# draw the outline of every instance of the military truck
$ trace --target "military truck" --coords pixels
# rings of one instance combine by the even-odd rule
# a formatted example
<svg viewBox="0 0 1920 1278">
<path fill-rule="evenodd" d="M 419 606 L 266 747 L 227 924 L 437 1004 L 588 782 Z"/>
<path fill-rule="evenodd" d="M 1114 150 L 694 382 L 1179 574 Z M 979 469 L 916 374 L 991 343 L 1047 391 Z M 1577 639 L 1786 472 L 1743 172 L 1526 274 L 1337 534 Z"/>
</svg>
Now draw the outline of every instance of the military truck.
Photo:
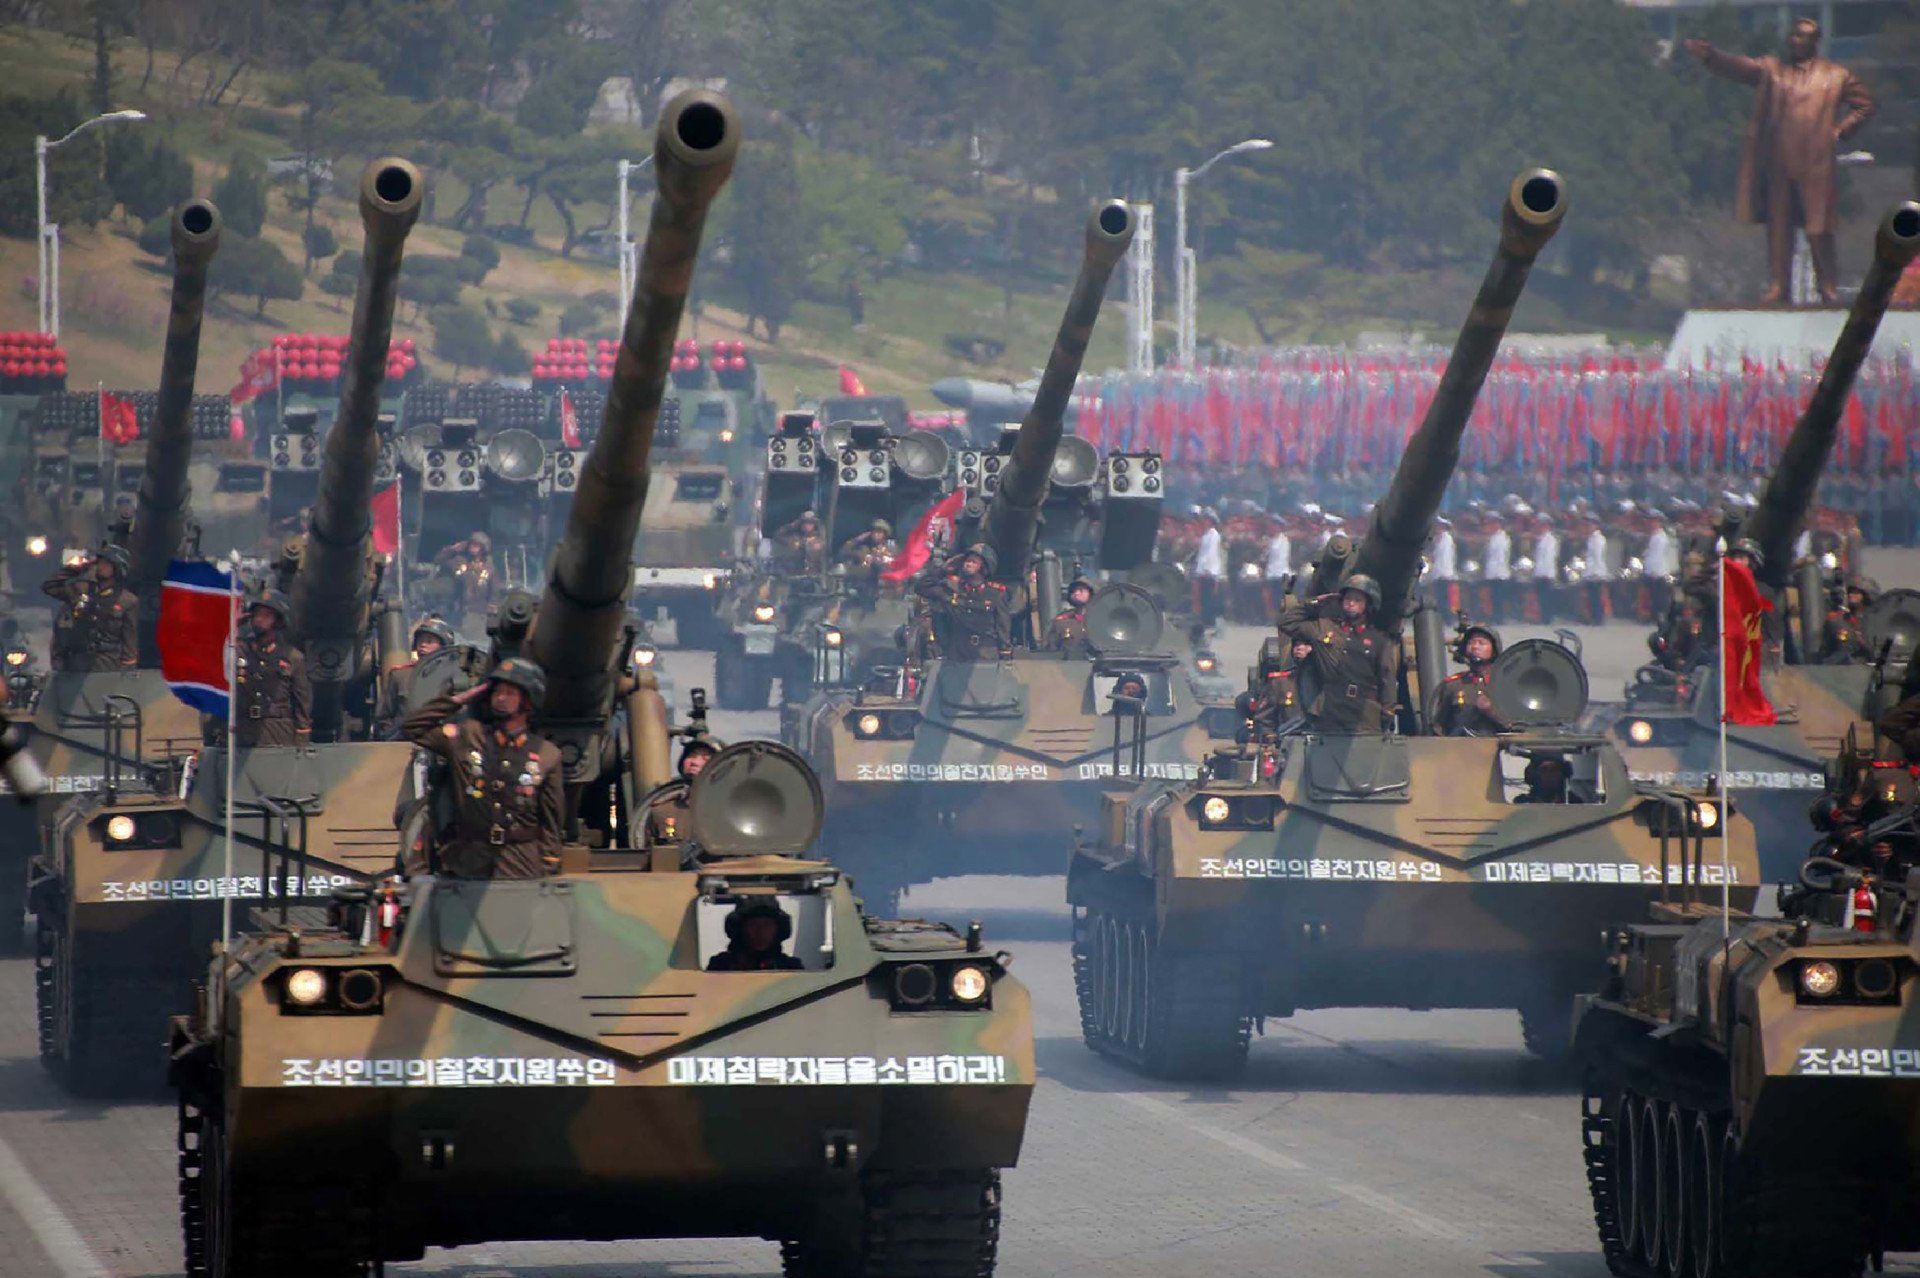
<svg viewBox="0 0 1920 1278">
<path fill-rule="evenodd" d="M 1784 662 L 1772 665 L 1763 681 L 1781 720 L 1776 725 L 1731 727 L 1728 732 L 1730 773 L 1742 805 L 1764 828 L 1795 829 L 1823 783 L 1824 768 L 1852 724 L 1876 719 L 1902 681 L 1906 659 L 1920 639 L 1920 591 L 1896 590 L 1879 597 L 1865 619 L 1866 645 L 1876 657 L 1894 658 L 1878 675 L 1866 664 L 1820 664 L 1827 595 L 1819 563 L 1794 564 L 1793 546 L 1815 497 L 1821 472 L 1839 434 L 1849 395 L 1903 270 L 1920 254 L 1920 203 L 1906 200 L 1886 213 L 1876 233 L 1874 258 L 1812 397 L 1789 436 L 1757 505 L 1734 537 L 1754 541 L 1764 558 L 1754 576 L 1778 608 L 1776 646 Z M 1718 662 L 1677 651 L 1683 636 L 1655 634 L 1656 659 L 1637 671 L 1612 730 L 1634 776 L 1666 785 L 1698 786 L 1719 767 Z M 1767 850 L 1768 877 L 1791 877 L 1799 850 L 1786 841 Z M 1719 633 L 1715 618 L 1702 617 L 1703 635 Z M 1708 606 L 1713 606 L 1711 585 L 1703 590 Z"/>
<path fill-rule="evenodd" d="M 725 177 L 738 141 L 730 106 L 699 89 L 676 98 L 661 114 L 654 170 L 660 183 L 612 393 L 525 650 L 549 675 L 540 728 L 562 747 L 570 818 L 559 874 L 538 880 L 476 882 L 426 874 L 369 894 L 344 891 L 327 912 L 255 914 L 253 929 L 215 959 L 197 1009 L 172 1026 L 172 1077 L 180 1095 L 179 1180 L 188 1273 L 349 1275 L 439 1246 L 486 1241 L 727 1235 L 778 1239 L 787 1273 L 990 1273 L 997 1253 L 1001 1169 L 1017 1158 L 1034 1077 L 1030 999 L 976 932 L 865 918 L 843 874 L 808 855 L 821 824 L 820 789 L 800 759 L 771 742 L 724 749 L 689 787 L 690 840 L 647 848 L 634 842 L 647 795 L 667 778 L 665 706 L 643 673 L 616 714 L 630 547 L 648 483 L 655 414 L 707 207 Z M 778 960 L 744 971 L 715 961 L 758 915 L 773 921 Z M 619 818 L 589 847 L 588 807 Z M 622 798 L 607 806 L 591 798 L 609 773 Z"/>
<path fill-rule="evenodd" d="M 1051 477 L 1069 457 L 1075 474 L 1092 470 L 1106 491 L 1097 552 L 1102 566 L 1115 574 L 1150 568 L 1162 475 L 1158 456 L 1110 456 L 1101 472 L 1083 441 L 1062 439 L 1062 421 L 1108 275 L 1133 233 L 1132 212 L 1117 200 L 1099 207 L 1088 225 L 1086 254 L 1035 404 L 1004 453 L 962 460 L 964 487 L 982 483 L 991 459 L 993 486 L 979 490 L 954 542 L 984 544 L 995 561 L 990 572 L 1014 616 L 1010 651 L 941 654 L 922 632 L 903 664 L 851 679 L 832 663 L 830 634 L 822 644 L 820 689 L 805 703 L 784 713 L 783 734 L 821 773 L 828 801 L 827 846 L 887 913 L 905 887 L 947 875 L 1054 872 L 1034 843 L 1095 817 L 1102 788 L 1115 776 L 1195 777 L 1213 733 L 1230 740 L 1237 725 L 1231 705 L 1211 706 L 1193 688 L 1183 633 L 1171 629 L 1153 590 L 1131 583 L 1109 584 L 1089 604 L 1084 641 L 1049 647 L 1046 628 L 1060 605 L 1065 565 L 1045 538 L 1074 534 L 1075 490 L 1068 488 L 1062 508 L 1051 497 Z M 1116 708 L 1115 689 L 1140 680 L 1139 719 Z"/>
<path fill-rule="evenodd" d="M 1491 696 L 1506 730 L 1489 737 L 1433 737 L 1422 713 L 1406 712 L 1394 732 L 1336 736 L 1304 720 L 1214 751 L 1198 781 L 1149 783 L 1106 795 L 1100 819 L 1070 854 L 1068 886 L 1083 1034 L 1092 1048 L 1151 1074 L 1216 1078 L 1240 1067 L 1256 1020 L 1324 1006 L 1519 1007 L 1531 1051 L 1564 1055 L 1572 996 L 1600 980 L 1594 937 L 1622 910 L 1696 882 L 1729 880 L 1737 900 L 1751 902 L 1758 876 L 1752 824 L 1684 792 L 1637 788 L 1609 740 L 1570 730 L 1586 706 L 1587 680 L 1574 651 L 1539 638 L 1509 646 L 1492 671 Z M 1428 411 L 1359 544 L 1328 546 L 1307 592 L 1319 595 L 1362 573 L 1380 584 L 1379 626 L 1391 637 L 1404 625 L 1427 538 L 1478 392 L 1534 259 L 1559 226 L 1567 198 L 1557 175 L 1537 169 L 1515 179 L 1503 210 L 1501 242 Z M 1444 641 L 1436 611 L 1412 611 L 1414 670 L 1404 684 L 1403 705 L 1428 706 L 1445 675 Z"/>
<path fill-rule="evenodd" d="M 1910 806 L 1878 833 L 1902 843 L 1894 874 L 1868 873 L 1822 856 L 1803 862 L 1798 886 L 1782 894 L 1783 917 L 1763 918 L 1723 906 L 1714 892 L 1661 903 L 1642 922 L 1618 929 L 1609 979 L 1601 992 L 1582 998 L 1575 1028 L 1576 1054 L 1585 1067 L 1580 1142 L 1603 1256 L 1614 1275 L 1670 1274 L 1842 1278 L 1881 1268 L 1885 1253 L 1920 1250 L 1920 1189 L 1914 1135 L 1920 1104 L 1920 1030 L 1910 1009 L 1920 950 L 1915 931 L 1920 871 L 1912 868 L 1915 834 Z"/>
<path fill-rule="evenodd" d="M 54 671 L 47 676 L 21 729 L 27 746 L 50 782 L 46 791 L 27 805 L 0 804 L 0 947 L 12 952 L 22 944 L 30 860 L 48 847 L 58 813 L 71 796 L 110 787 L 119 792 L 151 787 L 178 767 L 200 745 L 200 717 L 173 696 L 158 672 L 154 638 L 160 580 L 186 529 L 194 380 L 208 266 L 220 233 L 218 213 L 209 202 L 195 200 L 182 205 L 173 215 L 174 274 L 168 334 L 160 377 L 159 410 L 146 436 L 142 486 L 129 551 L 134 565 L 126 585 L 141 598 L 140 641 L 146 660 L 140 668 L 106 672 Z"/>
<path fill-rule="evenodd" d="M 288 638 L 305 652 L 313 693 L 311 746 L 244 747 L 222 743 L 199 749 L 201 723 L 192 711 L 194 754 L 145 787 L 123 787 L 113 766 L 101 793 L 77 796 L 60 809 L 32 869 L 42 1062 L 70 1089 L 89 1096 L 150 1090 L 162 1082 L 157 1063 L 139 1049 L 164 1031 L 168 1015 L 187 1006 L 192 980 L 235 899 L 285 905 L 294 900 L 324 901 L 335 888 L 374 881 L 394 865 L 393 805 L 413 752 L 405 742 L 371 740 L 367 694 L 374 670 L 375 612 L 369 568 L 370 504 L 379 452 L 378 396 L 405 236 L 417 215 L 422 189 L 416 169 L 400 159 L 371 164 L 360 189 L 367 238 L 339 411 L 320 462 L 312 518 L 292 580 L 294 615 Z M 398 616 L 384 609 L 383 648 L 405 647 Z M 135 580 L 145 584 L 151 565 L 136 557 Z M 184 500 L 166 508 L 174 524 L 185 518 Z M 164 550 L 142 542 L 141 553 L 165 562 Z M 148 474 L 172 492 L 160 466 Z"/>
</svg>

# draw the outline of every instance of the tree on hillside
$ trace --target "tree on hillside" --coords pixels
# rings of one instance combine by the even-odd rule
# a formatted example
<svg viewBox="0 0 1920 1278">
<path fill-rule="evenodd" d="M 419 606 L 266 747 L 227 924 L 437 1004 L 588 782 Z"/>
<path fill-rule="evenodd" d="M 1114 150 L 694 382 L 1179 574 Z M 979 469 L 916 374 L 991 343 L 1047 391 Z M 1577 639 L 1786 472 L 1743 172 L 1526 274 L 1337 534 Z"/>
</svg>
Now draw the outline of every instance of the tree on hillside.
<svg viewBox="0 0 1920 1278">
<path fill-rule="evenodd" d="M 238 152 L 235 156 L 226 173 L 216 187 L 212 198 L 221 213 L 225 226 L 240 237 L 258 237 L 264 227 L 267 213 L 267 175 L 263 164 L 249 152 Z"/>
<path fill-rule="evenodd" d="M 209 271 L 209 288 L 256 298 L 256 317 L 264 317 L 266 304 L 271 300 L 298 300 L 305 289 L 301 271 L 272 242 L 235 234 L 224 236 L 220 251 L 215 256 Z"/>
<path fill-rule="evenodd" d="M 777 345 L 780 327 L 788 320 L 805 284 L 808 258 L 813 245 L 807 223 L 793 215 L 793 193 L 799 185 L 791 131 L 777 130 L 769 137 L 745 142 L 724 200 L 720 222 L 729 256 L 720 275 L 746 315 L 749 335 L 757 322 L 764 323 L 768 341 Z"/>
<path fill-rule="evenodd" d="M 162 138 L 148 146 L 135 131 L 112 133 L 107 146 L 107 180 L 115 200 L 124 207 L 128 215 L 143 222 L 166 213 L 192 196 L 194 175 L 190 162 Z"/>
<path fill-rule="evenodd" d="M 310 275 L 316 262 L 324 260 L 337 254 L 340 248 L 339 240 L 330 227 L 317 222 L 306 233 L 303 240 L 305 255 L 302 273 Z"/>
<path fill-rule="evenodd" d="M 51 98 L 0 98 L 0 138 L 14 139 L 14 144 L 0 147 L 0 233 L 31 240 L 36 232 L 34 135 L 58 139 L 94 113 L 83 107 L 70 91 Z M 99 151 L 91 146 L 71 145 L 54 150 L 48 157 L 49 220 L 67 227 L 93 225 L 113 211 L 114 195 L 102 179 Z"/>
<path fill-rule="evenodd" d="M 494 364 L 499 348 L 490 335 L 485 318 L 478 312 L 470 308 L 456 305 L 443 305 L 434 309 L 432 319 L 435 335 L 435 352 L 453 365 L 456 378 L 465 367 L 486 368 Z"/>
</svg>

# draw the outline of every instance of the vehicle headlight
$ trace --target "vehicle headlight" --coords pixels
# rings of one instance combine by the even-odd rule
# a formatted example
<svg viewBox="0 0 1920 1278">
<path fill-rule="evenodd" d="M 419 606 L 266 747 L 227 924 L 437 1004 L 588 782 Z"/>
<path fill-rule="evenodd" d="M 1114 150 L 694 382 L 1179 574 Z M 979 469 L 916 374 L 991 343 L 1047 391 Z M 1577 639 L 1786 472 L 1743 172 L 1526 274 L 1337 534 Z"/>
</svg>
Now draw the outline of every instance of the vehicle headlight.
<svg viewBox="0 0 1920 1278">
<path fill-rule="evenodd" d="M 1227 800 L 1218 796 L 1205 799 L 1202 810 L 1204 819 L 1209 823 L 1218 824 L 1225 823 L 1231 816 L 1231 806 Z"/>
<path fill-rule="evenodd" d="M 823 632 L 823 643 L 829 648 L 838 648 L 842 646 L 843 640 L 843 633 L 837 629 L 829 628 Z"/>
<path fill-rule="evenodd" d="M 857 732 L 863 736 L 877 736 L 881 729 L 881 721 L 878 715 L 871 713 L 860 715 L 856 723 Z"/>
<path fill-rule="evenodd" d="M 717 578 L 715 574 L 711 573 L 707 573 L 703 575 L 703 588 L 709 590 L 715 589 L 717 583 Z"/>
<path fill-rule="evenodd" d="M 23 666 L 28 662 L 29 654 L 26 649 L 14 648 L 6 651 L 6 664 L 11 667 L 18 667 Z"/>
<path fill-rule="evenodd" d="M 1210 673 L 1215 670 L 1218 664 L 1216 658 L 1208 655 L 1202 655 L 1195 658 L 1195 668 L 1202 673 Z"/>
<path fill-rule="evenodd" d="M 1258 578 L 1260 574 L 1260 566 L 1252 561 L 1244 562 L 1239 573 L 1243 579 L 1253 580 Z"/>
<path fill-rule="evenodd" d="M 326 998 L 328 987 L 326 978 L 322 972 L 312 969 L 298 969 L 288 976 L 284 986 L 286 998 L 295 1005 L 306 1007 L 318 1005 Z"/>
<path fill-rule="evenodd" d="M 1838 558 L 1834 552 L 1828 551 L 1821 555 L 1819 561 L 1820 567 L 1827 571 L 1832 571 L 1838 568 Z"/>
<path fill-rule="evenodd" d="M 774 620 L 776 610 L 773 605 L 764 603 L 754 605 L 752 612 L 753 618 L 756 622 L 766 623 Z"/>
<path fill-rule="evenodd" d="M 1651 743 L 1655 734 L 1653 724 L 1643 719 L 1637 719 L 1629 722 L 1627 726 L 1627 737 L 1634 744 L 1645 745 Z"/>
<path fill-rule="evenodd" d="M 989 980 L 984 970 L 977 966 L 965 965 L 954 970 L 950 982 L 950 989 L 955 999 L 963 1003 L 976 1003 L 986 996 L 989 986 Z"/>
<path fill-rule="evenodd" d="M 47 552 L 49 543 L 47 537 L 37 534 L 28 537 L 26 541 L 26 550 L 29 555 L 35 557 L 44 556 Z"/>
<path fill-rule="evenodd" d="M 733 442 L 735 435 L 734 429 L 730 428 L 723 428 L 719 433 L 719 441 L 724 444 Z"/>
<path fill-rule="evenodd" d="M 1702 830 L 1709 831 L 1714 830 L 1719 825 L 1720 817 L 1720 811 L 1718 805 L 1714 802 L 1702 800 L 1697 802 L 1695 806 L 1695 816 L 1699 826 Z"/>
<path fill-rule="evenodd" d="M 657 659 L 658 653 L 656 647 L 649 643 L 635 645 L 632 657 L 633 664 L 637 667 L 644 668 L 651 667 Z"/>
<path fill-rule="evenodd" d="M 1826 961 L 1813 961 L 1800 964 L 1799 981 L 1801 990 L 1810 997 L 1827 998 L 1836 993 L 1840 985 L 1840 971 L 1834 963 Z"/>
<path fill-rule="evenodd" d="M 106 831 L 109 841 L 125 843 L 133 840 L 137 832 L 136 821 L 129 815 L 116 815 L 109 819 L 106 826 Z"/>
</svg>

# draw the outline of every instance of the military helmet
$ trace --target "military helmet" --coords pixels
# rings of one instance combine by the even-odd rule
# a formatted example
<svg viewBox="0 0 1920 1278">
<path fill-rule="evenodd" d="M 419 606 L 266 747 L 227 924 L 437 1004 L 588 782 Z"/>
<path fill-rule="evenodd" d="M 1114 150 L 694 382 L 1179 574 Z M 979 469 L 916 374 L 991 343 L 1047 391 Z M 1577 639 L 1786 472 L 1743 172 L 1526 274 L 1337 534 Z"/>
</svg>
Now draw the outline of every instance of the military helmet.
<svg viewBox="0 0 1920 1278">
<path fill-rule="evenodd" d="M 1463 662 L 1467 661 L 1466 652 L 1466 645 L 1469 638 L 1477 633 L 1486 636 L 1492 644 L 1493 656 L 1498 658 L 1503 646 L 1501 638 L 1497 630 L 1490 624 L 1478 622 L 1466 622 L 1461 625 L 1457 633 L 1455 651 L 1457 659 Z"/>
<path fill-rule="evenodd" d="M 130 571 L 131 559 L 128 551 L 122 546 L 110 543 L 102 547 L 96 558 L 96 562 L 103 562 L 113 565 L 123 576 Z"/>
<path fill-rule="evenodd" d="M 1765 557 L 1757 542 L 1751 538 L 1742 537 L 1732 542 L 1729 548 L 1728 555 L 1741 554 L 1750 559 L 1756 568 L 1765 567 Z"/>
<path fill-rule="evenodd" d="M 805 509 L 800 514 L 796 522 L 818 521 L 818 517 L 817 513 L 811 509 Z"/>
<path fill-rule="evenodd" d="M 521 689 L 528 699 L 530 710 L 537 710 L 543 700 L 546 687 L 546 678 L 540 666 L 525 658 L 510 657 L 499 662 L 490 673 L 489 682 L 504 683 Z"/>
<path fill-rule="evenodd" d="M 282 626 L 291 625 L 293 608 L 290 600 L 284 592 L 270 588 L 262 591 L 259 595 L 248 602 L 248 610 L 264 606 L 274 612 Z"/>
<path fill-rule="evenodd" d="M 997 569 L 997 556 L 992 547 L 983 542 L 976 542 L 966 547 L 961 554 L 962 559 L 969 555 L 979 557 L 982 561 L 984 574 L 990 575 Z"/>
<path fill-rule="evenodd" d="M 1373 608 L 1379 608 L 1383 600 L 1382 590 L 1378 582 L 1372 577 L 1366 574 L 1357 573 L 1349 576 L 1341 585 L 1341 591 L 1358 591 L 1366 597 Z"/>
<path fill-rule="evenodd" d="M 1878 596 L 1881 592 L 1881 588 L 1875 579 L 1862 575 L 1850 578 L 1846 583 L 1845 588 L 1848 593 L 1857 592 L 1863 594 L 1870 601 Z"/>
<path fill-rule="evenodd" d="M 1068 583 L 1065 590 L 1066 595 L 1070 597 L 1076 589 L 1085 589 L 1090 595 L 1095 592 L 1095 587 L 1086 577 L 1077 577 Z"/>
<path fill-rule="evenodd" d="M 455 635 L 451 627 L 442 619 L 430 616 L 422 619 L 413 627 L 409 639 L 416 645 L 423 634 L 432 636 L 438 639 L 443 647 L 452 647 L 456 641 Z"/>
<path fill-rule="evenodd" d="M 871 529 L 891 536 L 892 528 L 889 522 L 883 518 L 875 518 L 870 525 Z"/>
<path fill-rule="evenodd" d="M 491 537 L 484 531 L 475 531 L 469 538 L 470 541 L 478 544 L 484 549 L 491 550 Z"/>
<path fill-rule="evenodd" d="M 1533 757 L 1523 772 L 1523 781 L 1530 787 L 1543 783 L 1542 771 L 1549 766 L 1557 767 L 1563 780 L 1570 780 L 1572 771 L 1569 761 L 1564 755 L 1554 752 L 1548 752 Z"/>
<path fill-rule="evenodd" d="M 689 756 L 697 752 L 712 757 L 720 752 L 721 744 L 708 736 L 698 735 L 688 737 L 682 747 L 679 764 L 683 768 Z"/>
<path fill-rule="evenodd" d="M 778 940 L 783 943 L 791 937 L 793 932 L 793 920 L 777 901 L 768 897 L 758 897 L 741 903 L 724 920 L 725 931 L 730 941 L 741 941 L 745 923 L 754 917 L 774 918 L 779 924 Z"/>
</svg>

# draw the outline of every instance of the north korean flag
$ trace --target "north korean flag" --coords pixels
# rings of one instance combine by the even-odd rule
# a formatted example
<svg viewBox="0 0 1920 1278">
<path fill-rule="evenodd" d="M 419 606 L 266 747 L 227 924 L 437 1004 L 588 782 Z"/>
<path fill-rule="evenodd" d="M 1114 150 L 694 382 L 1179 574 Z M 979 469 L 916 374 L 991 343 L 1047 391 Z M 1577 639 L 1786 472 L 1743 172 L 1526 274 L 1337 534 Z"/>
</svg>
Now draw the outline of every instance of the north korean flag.
<svg viewBox="0 0 1920 1278">
<path fill-rule="evenodd" d="M 224 720 L 228 717 L 236 584 L 232 575 L 202 560 L 175 560 L 170 563 L 163 581 L 157 636 L 162 675 L 175 695 L 187 705 Z"/>
</svg>

